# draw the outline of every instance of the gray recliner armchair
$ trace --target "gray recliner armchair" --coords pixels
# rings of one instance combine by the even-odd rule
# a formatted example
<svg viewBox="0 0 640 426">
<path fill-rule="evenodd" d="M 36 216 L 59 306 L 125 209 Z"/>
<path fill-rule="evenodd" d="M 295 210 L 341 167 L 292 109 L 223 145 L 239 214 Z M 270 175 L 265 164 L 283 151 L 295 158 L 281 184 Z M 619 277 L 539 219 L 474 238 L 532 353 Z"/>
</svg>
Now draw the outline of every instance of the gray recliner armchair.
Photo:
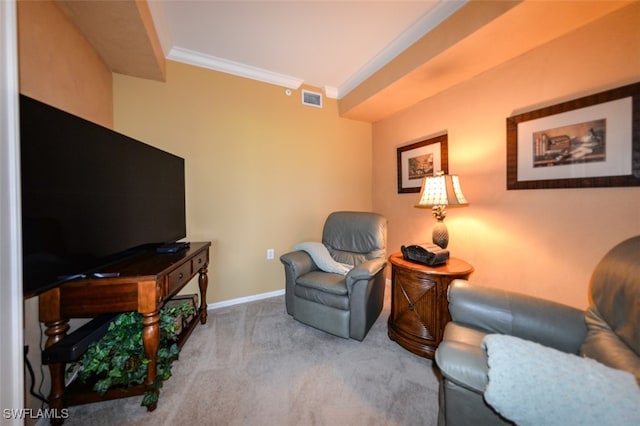
<svg viewBox="0 0 640 426">
<path fill-rule="evenodd" d="M 384 302 L 386 255 L 387 219 L 378 214 L 366 212 L 334 212 L 329 215 L 324 224 L 321 249 L 325 249 L 331 257 L 329 261 L 349 265 L 347 274 L 324 271 L 322 259 L 312 257 L 313 251 L 297 250 L 283 255 L 279 258 L 285 267 L 286 283 L 286 311 L 298 321 L 340 337 L 351 338 L 362 341 L 381 312 Z"/>
<path fill-rule="evenodd" d="M 640 236 L 624 241 L 609 251 L 597 265 L 592 275 L 590 286 L 592 304 L 585 312 L 565 305 L 506 291 L 473 285 L 463 280 L 455 280 L 448 291 L 449 308 L 452 319 L 445 328 L 443 340 L 436 351 L 435 360 L 441 372 L 439 425 L 491 425 L 514 424 L 498 414 L 486 400 L 489 367 L 487 354 L 482 343 L 485 336 L 491 334 L 511 335 L 571 354 L 593 359 L 606 366 L 632 373 L 640 385 Z"/>
</svg>

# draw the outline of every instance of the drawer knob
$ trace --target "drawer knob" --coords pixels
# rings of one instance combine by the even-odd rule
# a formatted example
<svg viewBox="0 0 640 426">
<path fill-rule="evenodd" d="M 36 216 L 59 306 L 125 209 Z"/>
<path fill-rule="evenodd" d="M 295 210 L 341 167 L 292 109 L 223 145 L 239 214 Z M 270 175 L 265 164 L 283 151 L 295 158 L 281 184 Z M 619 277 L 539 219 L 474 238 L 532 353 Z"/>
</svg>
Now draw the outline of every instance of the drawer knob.
<svg viewBox="0 0 640 426">
<path fill-rule="evenodd" d="M 184 275 L 181 271 L 178 276 L 179 279 L 181 279 L 185 276 Z"/>
</svg>

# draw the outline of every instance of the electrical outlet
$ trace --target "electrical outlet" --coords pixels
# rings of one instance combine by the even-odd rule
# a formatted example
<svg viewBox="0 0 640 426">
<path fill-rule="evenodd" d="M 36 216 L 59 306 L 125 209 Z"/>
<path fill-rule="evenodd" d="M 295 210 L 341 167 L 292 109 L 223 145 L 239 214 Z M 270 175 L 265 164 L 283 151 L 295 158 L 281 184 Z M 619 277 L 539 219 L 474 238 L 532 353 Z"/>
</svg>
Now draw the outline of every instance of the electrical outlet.
<svg viewBox="0 0 640 426">
<path fill-rule="evenodd" d="M 269 248 L 271 249 L 267 249 L 266 256 L 267 260 L 273 260 L 275 256 L 275 253 L 273 248 Z"/>
</svg>

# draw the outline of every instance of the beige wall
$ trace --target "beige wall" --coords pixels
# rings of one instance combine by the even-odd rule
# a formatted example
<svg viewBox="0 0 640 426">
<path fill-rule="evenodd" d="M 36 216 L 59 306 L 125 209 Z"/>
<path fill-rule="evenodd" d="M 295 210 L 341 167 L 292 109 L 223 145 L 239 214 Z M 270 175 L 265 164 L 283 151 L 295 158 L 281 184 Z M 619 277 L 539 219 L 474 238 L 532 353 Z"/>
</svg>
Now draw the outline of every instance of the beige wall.
<svg viewBox="0 0 640 426">
<path fill-rule="evenodd" d="M 18 4 L 19 74 L 21 93 L 110 128 L 113 124 L 112 101 L 112 76 L 111 72 L 87 40 L 52 1 L 30 1 L 20 0 Z"/>
<path fill-rule="evenodd" d="M 396 148 L 446 130 L 449 140 L 449 173 L 460 175 L 464 192 L 470 202 L 470 207 L 450 209 L 446 221 L 451 236 L 450 250 L 452 255 L 469 261 L 477 268 L 470 281 L 541 296 L 580 307 L 587 306 L 588 282 L 592 269 L 605 252 L 619 241 L 640 233 L 640 188 L 561 189 L 506 191 L 506 118 L 512 115 L 634 82 L 640 80 L 640 4 L 637 3 L 422 102 L 403 112 L 373 125 L 373 208 L 390 219 L 389 242 L 392 252 L 403 244 L 430 241 L 434 221 L 429 210 L 413 208 L 418 194 L 396 194 Z"/>
<path fill-rule="evenodd" d="M 324 218 L 333 210 L 371 210 L 371 124 L 338 118 L 337 101 L 325 97 L 323 109 L 301 105 L 301 90 L 293 90 L 289 97 L 284 88 L 175 62 L 167 63 L 167 83 L 161 83 L 114 74 L 115 129 L 119 131 L 185 158 L 186 166 L 187 240 L 214 241 L 209 279 L 208 303 L 216 302 L 284 289 L 284 271 L 278 257 L 301 241 L 320 240 Z M 266 260 L 267 248 L 275 248 L 276 260 Z"/>
</svg>

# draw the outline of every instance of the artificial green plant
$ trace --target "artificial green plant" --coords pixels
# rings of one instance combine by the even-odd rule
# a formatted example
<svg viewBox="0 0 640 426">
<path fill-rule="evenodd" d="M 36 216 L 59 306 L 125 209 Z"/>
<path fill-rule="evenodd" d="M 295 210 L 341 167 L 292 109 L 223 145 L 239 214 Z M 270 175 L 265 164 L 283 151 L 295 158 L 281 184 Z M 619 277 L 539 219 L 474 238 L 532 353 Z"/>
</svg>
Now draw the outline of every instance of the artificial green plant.
<svg viewBox="0 0 640 426">
<path fill-rule="evenodd" d="M 92 389 L 102 395 L 115 386 L 128 386 L 145 383 L 147 371 L 147 366 L 150 360 L 146 358 L 142 341 L 142 315 L 136 312 L 127 312 L 119 315 L 109 326 L 107 333 L 99 340 L 91 344 L 88 349 L 78 362 L 81 366 L 77 377 L 84 382 L 90 379 L 97 379 Z M 173 306 L 162 308 L 160 312 L 159 327 L 160 331 L 160 342 L 157 355 L 156 378 L 151 389 L 145 392 L 141 405 L 150 406 L 157 402 L 162 382 L 171 376 L 171 364 L 178 357 L 179 351 L 177 343 L 178 338 L 176 320 L 178 316 L 186 317 L 195 313 L 195 308 L 187 302 Z"/>
</svg>

